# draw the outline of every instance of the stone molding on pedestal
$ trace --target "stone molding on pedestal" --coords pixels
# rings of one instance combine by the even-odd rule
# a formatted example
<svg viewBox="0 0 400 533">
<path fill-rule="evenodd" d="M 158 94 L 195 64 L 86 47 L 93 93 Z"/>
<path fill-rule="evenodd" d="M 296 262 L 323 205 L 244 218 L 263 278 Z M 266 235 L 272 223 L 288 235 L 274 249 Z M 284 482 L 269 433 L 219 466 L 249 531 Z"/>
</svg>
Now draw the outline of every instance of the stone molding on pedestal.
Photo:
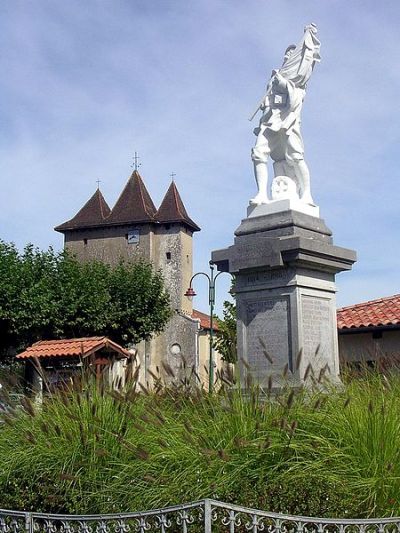
<svg viewBox="0 0 400 533">
<path fill-rule="evenodd" d="M 226 249 L 214 251 L 211 255 L 219 270 L 228 271 L 235 275 L 238 324 L 238 355 L 242 387 L 246 386 L 247 376 L 251 376 L 253 382 L 265 388 L 272 379 L 273 388 L 279 388 L 286 384 L 297 387 L 317 380 L 324 374 L 334 383 L 340 382 L 336 322 L 335 276 L 338 272 L 350 270 L 356 259 L 356 252 L 333 245 L 331 232 L 322 219 L 292 210 L 262 215 L 259 210 L 257 215 L 244 219 L 235 233 L 234 244 Z M 253 212 L 259 209 L 268 209 L 269 205 L 256 206 Z M 282 376 L 287 368 L 287 378 Z M 299 362 L 298 353 L 303 353 Z"/>
<path fill-rule="evenodd" d="M 269 215 L 270 214 L 280 213 L 288 211 L 294 211 L 318 218 L 320 214 L 318 206 L 304 203 L 297 197 L 292 198 L 280 198 L 274 199 L 264 204 L 256 205 L 250 204 L 247 209 L 247 216 L 250 218 Z"/>
</svg>

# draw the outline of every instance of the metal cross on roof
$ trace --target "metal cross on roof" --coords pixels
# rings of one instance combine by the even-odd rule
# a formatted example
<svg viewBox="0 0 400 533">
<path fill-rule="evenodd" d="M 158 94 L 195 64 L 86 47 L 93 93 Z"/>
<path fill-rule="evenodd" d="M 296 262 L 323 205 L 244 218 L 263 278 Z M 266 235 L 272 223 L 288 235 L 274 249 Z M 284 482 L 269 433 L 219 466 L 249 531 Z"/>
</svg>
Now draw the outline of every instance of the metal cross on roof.
<svg viewBox="0 0 400 533">
<path fill-rule="evenodd" d="M 137 152 L 135 150 L 133 160 L 133 165 L 131 165 L 134 169 L 136 172 L 138 169 L 141 165 L 141 163 L 139 163 L 139 159 L 140 159 Z"/>
<path fill-rule="evenodd" d="M 170 175 L 172 181 L 174 181 L 174 179 L 176 175 L 173 171 Z"/>
<path fill-rule="evenodd" d="M 100 187 L 101 180 L 99 179 L 96 180 L 97 186 L 98 190 Z"/>
</svg>

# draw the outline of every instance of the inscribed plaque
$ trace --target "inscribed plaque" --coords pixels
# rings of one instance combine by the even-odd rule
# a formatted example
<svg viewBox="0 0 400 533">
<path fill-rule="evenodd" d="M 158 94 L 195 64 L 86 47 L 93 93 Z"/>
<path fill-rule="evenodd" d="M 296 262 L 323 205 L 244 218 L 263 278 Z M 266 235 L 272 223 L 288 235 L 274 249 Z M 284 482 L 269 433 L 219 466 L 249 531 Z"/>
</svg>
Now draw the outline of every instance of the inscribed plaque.
<svg viewBox="0 0 400 533">
<path fill-rule="evenodd" d="M 246 336 L 247 360 L 250 367 L 249 370 L 253 377 L 258 381 L 263 380 L 273 369 L 274 373 L 281 372 L 285 365 L 291 361 L 289 331 L 289 303 L 287 297 L 279 297 L 247 302 L 246 305 Z M 268 357 L 272 358 L 272 364 L 269 360 Z"/>
<path fill-rule="evenodd" d="M 315 374 L 319 372 L 327 363 L 332 365 L 333 358 L 332 357 L 334 348 L 332 322 L 331 309 L 332 305 L 329 299 L 305 295 L 302 295 L 301 302 L 303 330 L 303 352 L 304 360 L 311 364 Z M 331 372 L 335 369 L 330 368 Z"/>
</svg>

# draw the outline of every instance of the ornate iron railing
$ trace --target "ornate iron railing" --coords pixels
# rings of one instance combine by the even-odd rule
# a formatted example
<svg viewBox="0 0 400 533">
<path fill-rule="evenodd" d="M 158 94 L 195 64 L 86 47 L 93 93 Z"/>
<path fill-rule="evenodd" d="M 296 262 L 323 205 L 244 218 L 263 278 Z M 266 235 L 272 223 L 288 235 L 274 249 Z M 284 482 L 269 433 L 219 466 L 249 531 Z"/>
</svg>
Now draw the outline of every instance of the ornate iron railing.
<svg viewBox="0 0 400 533">
<path fill-rule="evenodd" d="M 99 515 L 64 515 L 0 510 L 0 533 L 195 533 L 199 532 L 210 533 L 214 532 L 223 533 L 350 533 L 400 533 L 400 518 L 370 519 L 361 520 L 355 519 L 328 519 L 285 515 L 232 505 L 209 499 L 205 499 L 197 502 L 140 512 Z"/>
</svg>

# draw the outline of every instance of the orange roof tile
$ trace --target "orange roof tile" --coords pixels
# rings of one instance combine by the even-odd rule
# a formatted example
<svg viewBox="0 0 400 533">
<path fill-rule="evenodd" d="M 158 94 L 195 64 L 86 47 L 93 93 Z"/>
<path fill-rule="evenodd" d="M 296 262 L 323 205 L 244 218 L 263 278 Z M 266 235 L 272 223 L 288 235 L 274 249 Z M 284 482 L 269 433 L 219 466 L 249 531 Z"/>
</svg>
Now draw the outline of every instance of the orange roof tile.
<svg viewBox="0 0 400 533">
<path fill-rule="evenodd" d="M 124 357 L 130 357 L 130 353 L 118 344 L 103 336 L 104 337 L 92 337 L 56 340 L 48 340 L 40 341 L 27 348 L 25 351 L 15 357 L 19 359 L 61 357 L 78 357 L 76 356 L 86 357 L 102 349 L 106 348 L 119 354 Z"/>
<path fill-rule="evenodd" d="M 337 321 L 339 329 L 343 329 L 367 327 L 371 327 L 400 324 L 400 294 L 396 295 L 369 301 L 346 307 L 337 310 Z"/>
<path fill-rule="evenodd" d="M 200 320 L 200 324 L 201 328 L 205 329 L 210 330 L 210 319 L 209 315 L 201 312 L 197 310 L 193 309 L 192 316 L 193 319 L 197 319 Z M 218 331 L 219 329 L 218 324 L 216 319 L 214 319 L 213 322 L 213 330 Z"/>
</svg>

